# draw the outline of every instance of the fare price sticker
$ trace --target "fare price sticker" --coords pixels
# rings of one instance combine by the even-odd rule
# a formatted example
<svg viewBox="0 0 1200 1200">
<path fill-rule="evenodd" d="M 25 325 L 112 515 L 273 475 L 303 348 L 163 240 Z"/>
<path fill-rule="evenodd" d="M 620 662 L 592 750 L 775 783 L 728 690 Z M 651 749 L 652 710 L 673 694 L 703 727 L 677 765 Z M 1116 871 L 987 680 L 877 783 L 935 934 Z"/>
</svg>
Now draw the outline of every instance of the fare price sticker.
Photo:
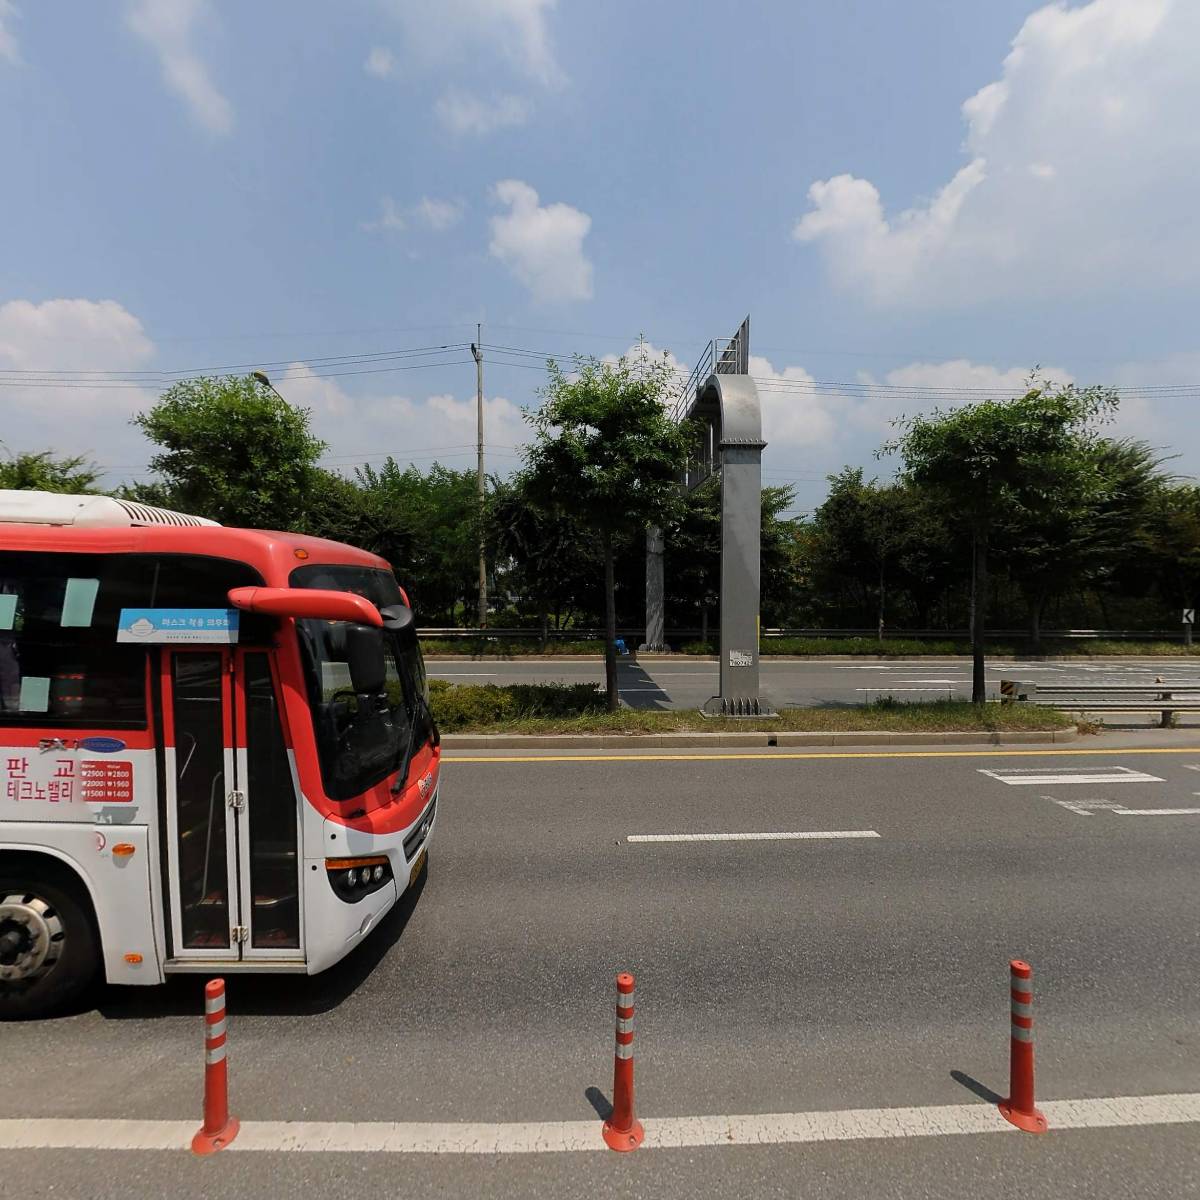
<svg viewBox="0 0 1200 1200">
<path fill-rule="evenodd" d="M 133 764 L 130 760 L 81 759 L 10 753 L 4 756 L 4 799 L 17 803 L 38 802 L 57 805 L 81 803 L 112 804 L 131 804 L 134 800 L 134 783 Z"/>
</svg>

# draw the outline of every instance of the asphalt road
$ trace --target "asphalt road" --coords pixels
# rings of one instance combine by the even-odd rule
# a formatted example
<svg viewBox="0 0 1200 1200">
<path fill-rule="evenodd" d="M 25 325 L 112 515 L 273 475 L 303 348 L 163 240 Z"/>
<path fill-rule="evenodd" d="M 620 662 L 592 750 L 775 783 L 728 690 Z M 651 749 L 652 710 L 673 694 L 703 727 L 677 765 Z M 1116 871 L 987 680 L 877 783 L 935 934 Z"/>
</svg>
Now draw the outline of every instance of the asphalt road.
<svg viewBox="0 0 1200 1200">
<path fill-rule="evenodd" d="M 817 660 L 783 661 L 761 659 L 761 689 L 778 706 L 801 706 L 860 703 L 889 695 L 906 700 L 971 698 L 971 661 L 962 657 L 949 659 L 872 662 Z M 997 696 L 1002 677 L 1055 685 L 1151 682 L 1160 675 L 1166 681 L 1200 682 L 1200 664 L 1188 658 L 1115 658 L 1068 662 L 1029 661 L 996 659 L 988 662 L 987 677 L 989 693 Z M 622 701 L 636 709 L 696 708 L 718 690 L 718 663 L 675 657 L 644 659 L 640 662 L 619 660 Z M 555 682 L 604 684 L 604 664 L 595 660 L 436 660 L 428 661 L 430 676 L 463 683 L 516 683 Z"/>
<path fill-rule="evenodd" d="M 425 887 L 351 959 L 317 979 L 232 977 L 229 988 L 231 1089 L 235 1111 L 246 1121 L 595 1121 L 611 1088 L 614 971 L 637 973 L 637 1103 L 643 1118 L 955 1105 L 981 1105 L 1007 1085 L 1008 958 L 1026 956 L 1035 967 L 1040 1100 L 1200 1092 L 1200 813 L 1147 814 L 1200 806 L 1200 748 L 1191 736 L 1167 734 L 1127 745 L 1113 735 L 1064 750 L 653 753 L 584 755 L 460 753 L 446 762 L 437 834 Z M 1053 1131 L 1047 1136 L 967 1134 L 829 1143 L 505 1155 L 226 1153 L 205 1161 L 169 1151 L 0 1150 L 0 1178 L 11 1196 L 262 1196 L 300 1188 L 323 1197 L 563 1195 L 890 1197 L 1200 1196 L 1200 1125 Z M 97 1008 L 43 1023 L 0 1027 L 0 1117 L 198 1118 L 201 1074 L 200 981 L 179 977 L 165 988 L 107 990 Z M 875 831 L 877 838 L 640 843 L 630 835 Z"/>
</svg>

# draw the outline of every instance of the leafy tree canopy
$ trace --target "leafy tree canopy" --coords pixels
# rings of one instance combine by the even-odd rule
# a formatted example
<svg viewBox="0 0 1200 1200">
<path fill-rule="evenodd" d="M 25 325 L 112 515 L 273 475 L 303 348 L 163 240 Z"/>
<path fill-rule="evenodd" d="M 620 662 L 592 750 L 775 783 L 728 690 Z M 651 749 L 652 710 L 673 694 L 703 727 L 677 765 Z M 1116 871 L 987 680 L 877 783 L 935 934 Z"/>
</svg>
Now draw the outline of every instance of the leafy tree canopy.
<svg viewBox="0 0 1200 1200">
<path fill-rule="evenodd" d="M 613 712 L 619 707 L 616 673 L 614 541 L 620 536 L 640 538 L 648 525 L 664 525 L 681 507 L 680 474 L 696 435 L 689 427 L 675 423 L 665 405 L 674 376 L 665 359 L 653 360 L 645 351 L 612 363 L 592 358 L 577 357 L 573 374 L 567 375 L 552 359 L 540 409 L 527 415 L 534 431 L 534 440 L 524 453 L 531 495 L 546 511 L 568 513 L 595 536 L 603 551 L 608 705 Z"/>
<path fill-rule="evenodd" d="M 55 457 L 52 450 L 36 452 L 20 452 L 10 456 L 8 460 L 0 459 L 0 489 L 33 490 L 72 494 L 86 494 L 100 491 L 95 486 L 100 474 L 99 469 L 84 456 Z"/>
<path fill-rule="evenodd" d="M 327 445 L 310 433 L 308 410 L 291 407 L 268 387 L 248 376 L 186 379 L 170 387 L 153 407 L 132 420 L 161 450 L 150 459 L 150 468 L 160 476 L 175 505 L 229 525 L 259 528 L 295 529 L 303 514 L 315 464 Z"/>
</svg>

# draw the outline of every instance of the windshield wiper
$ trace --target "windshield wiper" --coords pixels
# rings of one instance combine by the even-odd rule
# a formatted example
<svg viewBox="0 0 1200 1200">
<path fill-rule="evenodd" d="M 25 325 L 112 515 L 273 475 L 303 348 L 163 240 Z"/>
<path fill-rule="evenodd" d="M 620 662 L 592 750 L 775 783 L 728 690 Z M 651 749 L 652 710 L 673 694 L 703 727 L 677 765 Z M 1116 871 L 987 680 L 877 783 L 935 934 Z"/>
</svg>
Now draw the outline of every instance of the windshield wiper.
<svg viewBox="0 0 1200 1200">
<path fill-rule="evenodd" d="M 429 707 L 424 695 L 419 691 L 414 691 L 416 702 L 413 707 L 413 713 L 409 728 L 407 745 L 404 752 L 403 761 L 396 779 L 391 786 L 391 791 L 394 796 L 403 790 L 407 777 L 409 767 L 416 748 L 416 735 L 417 723 L 424 709 L 428 711 Z M 432 721 L 432 712 L 428 713 Z"/>
</svg>

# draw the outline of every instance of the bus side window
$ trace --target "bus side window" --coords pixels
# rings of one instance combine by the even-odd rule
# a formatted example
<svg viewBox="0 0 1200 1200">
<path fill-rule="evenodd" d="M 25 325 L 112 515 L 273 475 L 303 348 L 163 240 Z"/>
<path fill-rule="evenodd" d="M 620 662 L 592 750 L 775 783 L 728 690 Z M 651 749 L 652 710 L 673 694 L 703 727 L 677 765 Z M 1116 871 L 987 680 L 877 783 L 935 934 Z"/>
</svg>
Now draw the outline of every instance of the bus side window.
<svg viewBox="0 0 1200 1200">
<path fill-rule="evenodd" d="M 115 643 L 118 609 L 136 603 L 137 585 L 129 577 L 124 556 L 0 551 L 0 715 L 5 723 L 44 726 L 97 725 L 128 728 L 145 726 L 145 649 Z"/>
</svg>

